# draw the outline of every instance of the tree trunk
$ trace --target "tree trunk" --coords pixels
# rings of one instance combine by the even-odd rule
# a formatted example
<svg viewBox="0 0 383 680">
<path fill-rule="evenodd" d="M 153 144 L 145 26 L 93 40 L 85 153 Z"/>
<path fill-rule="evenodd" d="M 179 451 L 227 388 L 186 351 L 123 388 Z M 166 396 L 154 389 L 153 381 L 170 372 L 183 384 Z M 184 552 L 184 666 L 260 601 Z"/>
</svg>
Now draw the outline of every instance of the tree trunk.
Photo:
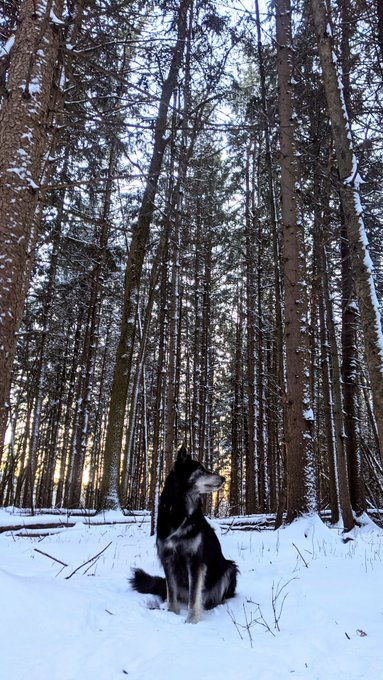
<svg viewBox="0 0 383 680">
<path fill-rule="evenodd" d="M 305 270 L 305 257 L 302 228 L 298 221 L 296 184 L 298 179 L 294 131 L 293 83 L 291 13 L 290 0 L 278 0 L 276 8 L 277 62 L 280 127 L 282 216 L 284 269 L 286 366 L 287 380 L 287 431 L 286 436 L 287 458 L 287 521 L 290 522 L 302 514 L 315 512 L 316 508 L 316 497 L 315 493 L 316 481 L 312 436 L 314 418 L 310 403 L 310 350 L 308 326 L 308 306 Z"/>
<path fill-rule="evenodd" d="M 333 408 L 334 417 L 337 472 L 340 506 L 344 528 L 347 532 L 352 529 L 354 525 L 354 520 L 352 512 L 349 489 L 348 480 L 343 412 L 343 403 L 338 349 L 336 339 L 334 316 L 332 298 L 328 278 L 328 269 L 326 248 L 322 245 L 322 262 L 323 290 L 325 302 L 330 354 L 331 358 L 331 364 L 332 390 L 334 409 Z"/>
<path fill-rule="evenodd" d="M 286 404 L 285 359 L 283 343 L 282 287 L 281 282 L 281 236 L 278 230 L 276 200 L 274 186 L 274 179 L 275 171 L 272 158 L 270 134 L 270 117 L 267 99 L 266 71 L 265 67 L 264 50 L 262 42 L 262 31 L 258 0 L 255 0 L 255 10 L 257 33 L 257 45 L 262 113 L 261 123 L 264 135 L 264 148 L 267 177 L 267 196 L 272 239 L 272 248 L 274 264 L 274 280 L 275 302 L 274 306 L 276 339 L 275 344 L 275 364 L 274 371 L 277 390 L 273 400 L 276 414 L 275 436 L 273 437 L 276 444 L 273 458 L 269 461 L 274 469 L 280 467 L 281 458 L 286 459 L 286 446 L 284 438 L 286 430 Z M 271 493 L 275 497 L 275 490 L 271 488 Z M 284 507 L 280 510 L 283 514 Z M 281 419 L 282 424 L 278 425 Z"/>
<path fill-rule="evenodd" d="M 80 365 L 79 401 L 80 405 L 76 426 L 75 446 L 71 463 L 71 473 L 68 503 L 68 507 L 76 508 L 80 506 L 82 490 L 82 479 L 89 434 L 89 423 L 95 365 L 98 342 L 98 331 L 101 303 L 103 275 L 108 244 L 110 224 L 110 213 L 112 194 L 112 178 L 115 172 L 117 149 L 116 141 L 112 141 L 109 154 L 108 173 L 106 180 L 98 244 L 98 250 L 94 267 L 91 274 L 90 289 L 88 304 L 88 315 Z"/>
<path fill-rule="evenodd" d="M 159 300 L 160 304 L 160 308 L 158 330 L 158 354 L 156 358 L 155 392 L 153 434 L 153 449 L 151 465 L 149 500 L 151 512 L 151 534 L 153 535 L 155 531 L 155 524 L 157 515 L 161 477 L 163 451 L 161 434 L 164 417 L 164 375 L 166 340 L 166 323 L 167 277 L 168 272 L 167 265 L 167 254 L 165 251 L 163 259 L 161 276 L 160 295 Z"/>
<path fill-rule="evenodd" d="M 337 524 L 340 516 L 339 507 L 338 480 L 337 476 L 336 455 L 336 442 L 333 401 L 333 396 L 331 386 L 331 376 L 329 350 L 329 346 L 326 311 L 322 281 L 318 281 L 318 310 L 320 330 L 320 353 L 322 384 L 322 393 L 324 416 L 324 424 L 328 478 L 328 483 L 329 501 L 331 513 L 331 520 L 332 524 Z M 320 263 L 320 256 L 319 229 L 316 229 L 314 248 L 314 255 Z"/>
<path fill-rule="evenodd" d="M 131 401 L 130 406 L 123 465 L 122 468 L 122 478 L 120 494 L 121 499 L 125 502 L 127 498 L 127 491 L 129 484 L 129 469 L 133 454 L 133 446 L 137 415 L 137 411 L 139 396 L 139 389 L 143 381 L 145 360 L 150 327 L 151 318 L 155 297 L 156 287 L 163 260 L 167 251 L 167 246 L 169 238 L 169 220 L 165 218 L 165 223 L 163 227 L 158 247 L 151 271 L 148 289 L 148 297 L 145 312 L 145 318 L 143 327 L 140 331 L 140 344 L 137 358 L 134 378 L 132 386 Z M 161 307 L 161 316 L 166 312 L 166 295 L 163 304 Z M 155 409 L 156 418 L 154 427 L 156 428 L 158 411 L 159 410 Z"/>
<path fill-rule="evenodd" d="M 351 505 L 357 515 L 361 515 L 366 510 L 362 464 L 362 457 L 358 416 L 357 387 L 359 368 L 357 345 L 357 330 L 359 319 L 353 276 L 350 250 L 346 226 L 341 214 L 341 279 L 342 301 L 342 375 L 345 442 Z M 350 42 L 350 4 L 348 0 L 339 0 L 339 6 L 342 26 L 341 41 L 341 58 L 344 93 L 346 107 L 350 112 L 350 73 L 351 65 Z"/>
<path fill-rule="evenodd" d="M 247 150 L 246 167 L 245 227 L 246 231 L 246 319 L 247 379 L 248 425 L 248 434 L 246 450 L 246 491 L 245 495 L 246 513 L 251 515 L 257 511 L 256 494 L 257 429 L 256 372 L 255 366 L 256 342 L 256 290 L 255 263 L 256 243 L 254 205 L 252 194 L 254 192 L 253 159 L 254 152 L 253 145 Z"/>
<path fill-rule="evenodd" d="M 366 507 L 362 467 L 362 458 L 358 411 L 358 362 L 357 341 L 358 313 L 357 303 L 355 299 L 350 253 L 346 231 L 343 222 L 342 226 L 341 249 L 342 277 L 342 375 L 345 433 L 345 441 L 351 502 L 352 507 L 356 514 L 360 515 L 365 511 Z"/>
<path fill-rule="evenodd" d="M 201 378 L 199 388 L 199 404 L 200 408 L 199 421 L 198 459 L 209 467 L 212 465 L 211 432 L 212 423 L 211 420 L 211 412 L 213 381 L 213 352 L 211 344 L 211 297 L 212 275 L 212 242 L 211 223 L 208 216 L 205 223 L 202 249 L 203 265 L 201 322 L 201 344 L 200 348 L 201 352 L 200 358 Z M 207 499 L 208 503 L 212 499 Z"/>
<path fill-rule="evenodd" d="M 194 265 L 194 289 L 193 293 L 194 301 L 194 323 L 193 346 L 193 379 L 191 419 L 191 445 L 192 453 L 195 454 L 198 450 L 200 431 L 201 426 L 200 417 L 201 406 L 200 404 L 201 366 L 202 356 L 201 352 L 203 329 L 202 285 L 202 233 L 203 229 L 200 211 L 198 210 L 196 217 L 195 240 Z"/>
<path fill-rule="evenodd" d="M 120 464 L 126 405 L 135 337 L 135 320 L 142 269 L 150 233 L 150 228 L 155 206 L 155 201 L 163 157 L 167 144 L 166 127 L 170 100 L 176 84 L 184 49 L 187 25 L 187 14 L 191 0 L 182 0 L 178 12 L 178 34 L 172 57 L 168 75 L 163 84 L 158 114 L 155 127 L 153 151 L 149 171 L 136 226 L 133 232 L 125 274 L 123 307 L 121 329 L 116 358 L 109 410 L 104 459 L 104 468 L 99 501 L 99 509 L 116 508 L 120 505 L 118 490 L 119 486 Z"/>
<path fill-rule="evenodd" d="M 177 397 L 178 351 L 180 339 L 179 334 L 179 326 L 181 303 L 181 281 L 180 268 L 182 196 L 183 192 L 182 185 L 184 179 L 182 166 L 178 170 L 182 178 L 180 185 L 177 181 L 176 190 L 178 197 L 178 206 L 174 205 L 175 209 L 174 217 L 170 213 L 168 219 L 173 221 L 171 240 L 173 245 L 171 282 L 170 283 L 168 330 L 168 359 L 165 416 L 165 476 L 169 473 L 174 457 L 174 448 L 176 443 L 177 403 Z"/>
<path fill-rule="evenodd" d="M 0 175 L 4 180 L 0 187 L 0 230 L 2 266 L 0 270 L 0 376 L 0 460 L 6 428 L 11 373 L 16 347 L 16 337 L 21 320 L 27 286 L 24 273 L 31 270 L 28 264 L 30 244 L 34 226 L 34 217 L 38 199 L 38 192 L 44 154 L 47 148 L 49 126 L 45 124 L 49 115 L 49 106 L 55 69 L 58 57 L 60 40 L 60 29 L 52 15 L 60 19 L 64 0 L 49 0 L 45 10 L 33 0 L 25 0 L 21 3 L 19 22 L 12 51 L 7 84 L 7 97 L 3 100 L 0 112 Z"/>
<path fill-rule="evenodd" d="M 232 407 L 232 441 L 231 464 L 230 482 L 229 505 L 230 503 L 229 511 L 231 515 L 239 515 L 241 512 L 241 472 L 242 462 L 241 457 L 242 424 L 243 404 L 241 399 L 242 377 L 242 314 L 240 308 L 243 302 L 239 301 L 238 319 L 236 323 L 235 352 L 233 370 L 234 368 L 234 397 Z"/>
<path fill-rule="evenodd" d="M 312 0 L 312 9 L 317 37 L 328 111 L 334 141 L 340 181 L 340 193 L 349 244 L 364 337 L 365 348 L 375 414 L 378 429 L 380 454 L 383 460 L 383 337 L 380 312 L 374 282 L 374 268 L 368 250 L 368 243 L 363 216 L 363 210 L 360 198 L 360 185 L 361 181 L 358 171 L 358 163 L 354 153 L 349 119 L 344 97 L 343 80 L 337 65 L 330 20 L 324 0 Z"/>
</svg>

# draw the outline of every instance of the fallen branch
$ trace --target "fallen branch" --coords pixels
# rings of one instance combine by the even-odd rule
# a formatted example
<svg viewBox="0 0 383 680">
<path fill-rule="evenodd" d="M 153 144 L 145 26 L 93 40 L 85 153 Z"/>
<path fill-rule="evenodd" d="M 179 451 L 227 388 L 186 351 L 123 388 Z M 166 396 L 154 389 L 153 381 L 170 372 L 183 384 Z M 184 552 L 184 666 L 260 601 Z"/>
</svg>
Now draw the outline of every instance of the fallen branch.
<svg viewBox="0 0 383 680">
<path fill-rule="evenodd" d="M 20 531 L 23 530 L 36 530 L 53 529 L 57 529 L 70 528 L 75 526 L 75 523 L 64 522 L 60 522 L 50 523 L 31 523 L 6 526 L 0 526 L 0 533 Z"/>
<path fill-rule="evenodd" d="M 302 555 L 301 551 L 298 548 L 295 544 L 296 543 L 292 543 L 293 547 L 296 549 L 304 564 L 306 568 L 308 568 L 308 564 Z"/>
<path fill-rule="evenodd" d="M 14 534 L 11 534 L 17 537 L 28 538 L 32 538 L 36 539 L 37 538 L 42 540 L 47 537 L 56 535 L 60 532 L 56 531 L 49 531 L 39 532 L 37 533 L 33 531 L 31 532 L 23 532 L 25 531 Z"/>
<path fill-rule="evenodd" d="M 35 548 L 34 551 L 35 551 L 49 558 L 65 567 L 66 567 L 69 565 L 51 555 L 45 552 Z"/>
<path fill-rule="evenodd" d="M 91 563 L 96 561 L 107 549 L 112 543 L 112 540 L 106 547 L 94 556 L 82 564 L 78 567 L 70 574 L 66 577 L 65 577 L 67 581 L 69 579 L 82 568 L 87 565 Z"/>
<path fill-rule="evenodd" d="M 138 519 L 134 518 L 132 519 L 121 520 L 101 521 L 87 521 L 86 525 L 91 526 L 111 526 L 123 524 L 132 524 L 132 523 L 136 524 Z M 145 522 L 149 522 L 149 518 L 147 517 L 143 517 L 145 518 L 141 520 L 141 524 Z"/>
</svg>

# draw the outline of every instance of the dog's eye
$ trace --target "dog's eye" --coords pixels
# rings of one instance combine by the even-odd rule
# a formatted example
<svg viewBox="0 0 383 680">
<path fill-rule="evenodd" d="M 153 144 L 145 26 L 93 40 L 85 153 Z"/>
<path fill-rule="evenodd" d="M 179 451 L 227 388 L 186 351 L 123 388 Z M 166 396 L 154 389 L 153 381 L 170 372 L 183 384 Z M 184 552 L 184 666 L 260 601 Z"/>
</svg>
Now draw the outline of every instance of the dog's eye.
<svg viewBox="0 0 383 680">
<path fill-rule="evenodd" d="M 196 469 L 190 476 L 190 478 L 189 478 L 191 483 L 195 483 L 203 474 L 203 473 L 200 469 Z"/>
</svg>

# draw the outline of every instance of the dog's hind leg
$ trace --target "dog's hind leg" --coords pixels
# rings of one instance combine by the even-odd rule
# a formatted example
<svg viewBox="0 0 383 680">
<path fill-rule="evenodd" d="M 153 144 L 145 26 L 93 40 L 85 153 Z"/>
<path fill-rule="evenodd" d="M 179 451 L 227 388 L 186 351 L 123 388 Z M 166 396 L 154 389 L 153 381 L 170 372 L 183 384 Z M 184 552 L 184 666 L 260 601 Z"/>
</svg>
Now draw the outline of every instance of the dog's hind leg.
<svg viewBox="0 0 383 680">
<path fill-rule="evenodd" d="M 200 619 L 203 607 L 203 603 L 202 594 L 205 578 L 207 568 L 205 564 L 200 563 L 195 565 L 191 564 L 188 566 L 189 586 L 189 594 L 188 615 L 186 621 L 188 623 L 197 623 Z"/>
</svg>

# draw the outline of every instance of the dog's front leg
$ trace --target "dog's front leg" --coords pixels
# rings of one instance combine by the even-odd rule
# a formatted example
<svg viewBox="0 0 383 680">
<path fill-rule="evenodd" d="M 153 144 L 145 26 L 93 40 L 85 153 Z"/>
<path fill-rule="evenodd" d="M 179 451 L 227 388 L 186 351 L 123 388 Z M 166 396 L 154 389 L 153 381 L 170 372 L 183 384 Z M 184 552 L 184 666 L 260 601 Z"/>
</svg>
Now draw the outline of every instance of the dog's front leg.
<svg viewBox="0 0 383 680">
<path fill-rule="evenodd" d="M 186 621 L 186 622 L 195 624 L 199 621 L 203 607 L 202 594 L 205 578 L 206 570 L 207 568 L 205 564 L 191 562 L 188 566 L 189 590 L 188 615 Z"/>
<path fill-rule="evenodd" d="M 178 601 L 178 593 L 177 584 L 174 573 L 174 570 L 171 564 L 169 562 L 164 564 L 164 569 L 166 578 L 167 594 L 167 607 L 168 611 L 178 614 L 180 613 L 180 607 Z"/>
</svg>

